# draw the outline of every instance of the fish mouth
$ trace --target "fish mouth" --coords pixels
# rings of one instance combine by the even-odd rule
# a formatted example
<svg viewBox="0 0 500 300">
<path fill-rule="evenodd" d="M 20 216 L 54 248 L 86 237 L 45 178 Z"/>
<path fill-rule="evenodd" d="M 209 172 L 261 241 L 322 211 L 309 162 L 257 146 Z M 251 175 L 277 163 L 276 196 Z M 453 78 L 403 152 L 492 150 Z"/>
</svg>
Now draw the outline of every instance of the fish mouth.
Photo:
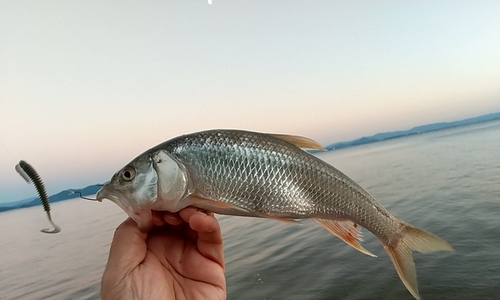
<svg viewBox="0 0 500 300">
<path fill-rule="evenodd" d="M 107 189 L 108 189 L 108 185 L 106 183 L 105 186 L 104 184 L 98 192 L 97 190 L 97 194 L 95 196 L 97 200 L 97 201 L 102 202 L 102 200 L 107 199 L 108 199 L 107 194 L 108 194 Z"/>
<path fill-rule="evenodd" d="M 106 192 L 103 192 L 103 190 L 105 186 L 104 186 L 97 192 L 96 196 L 96 200 L 100 202 L 102 202 L 103 199 L 106 199 L 106 196 L 102 195 Z"/>
<path fill-rule="evenodd" d="M 121 194 L 122 193 L 111 186 L 110 183 L 106 183 L 97 193 L 96 196 L 97 201 L 101 202 L 105 199 L 107 199 L 117 204 L 121 207 L 122 207 L 120 198 L 124 197 L 117 196 L 117 194 Z"/>
<path fill-rule="evenodd" d="M 129 205 L 127 203 L 127 198 L 124 193 L 116 189 L 110 184 L 106 184 L 100 189 L 96 195 L 97 200 L 101 202 L 102 202 L 103 199 L 107 199 L 113 202 L 117 205 L 130 216 L 133 214 L 133 208 Z"/>
</svg>

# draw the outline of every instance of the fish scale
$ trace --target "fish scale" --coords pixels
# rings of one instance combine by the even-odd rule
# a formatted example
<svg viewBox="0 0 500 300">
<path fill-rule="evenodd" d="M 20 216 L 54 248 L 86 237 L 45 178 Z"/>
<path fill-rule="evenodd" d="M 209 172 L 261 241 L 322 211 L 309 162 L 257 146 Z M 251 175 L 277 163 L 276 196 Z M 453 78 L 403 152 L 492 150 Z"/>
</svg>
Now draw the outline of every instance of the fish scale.
<svg viewBox="0 0 500 300">
<path fill-rule="evenodd" d="M 403 283 L 415 298 L 419 299 L 415 268 L 411 254 L 412 250 L 427 252 L 453 249 L 447 242 L 432 234 L 417 228 L 397 218 L 390 213 L 365 190 L 352 179 L 324 161 L 308 153 L 300 148 L 323 149 L 318 143 L 304 137 L 269 134 L 237 130 L 210 130 L 177 137 L 158 145 L 143 153 L 115 174 L 110 181 L 96 194 L 99 200 L 107 198 L 118 204 L 145 230 L 151 223 L 151 209 L 175 212 L 190 205 L 222 214 L 271 218 L 287 222 L 297 219 L 310 218 L 330 232 L 363 253 L 375 256 L 358 243 L 363 238 L 359 227 L 363 227 L 378 237 L 392 261 Z"/>
<path fill-rule="evenodd" d="M 372 227 L 374 222 L 370 217 L 369 210 L 380 210 L 385 218 L 391 218 L 390 214 L 381 206 L 370 205 L 376 200 L 352 180 L 321 160 L 285 142 L 263 134 L 237 131 L 209 131 L 187 136 L 183 136 L 158 146 L 170 153 L 179 161 L 195 170 L 196 183 L 196 193 L 201 196 L 236 205 L 250 211 L 273 214 L 277 216 L 291 218 L 330 217 L 343 218 L 350 215 L 364 227 Z M 269 202 L 281 204 L 278 211 L 273 210 Z M 248 176 L 240 181 L 235 181 L 240 173 Z M 388 231 L 400 230 L 401 225 L 396 228 L 387 228 Z M 241 192 L 241 185 L 246 185 L 245 193 Z M 275 159 L 270 165 L 265 158 Z M 281 210 L 288 207 L 285 203 L 291 204 L 290 210 Z M 262 171 L 266 168 L 271 172 L 267 174 Z M 391 235 L 380 232 L 378 234 L 384 236 Z"/>
</svg>

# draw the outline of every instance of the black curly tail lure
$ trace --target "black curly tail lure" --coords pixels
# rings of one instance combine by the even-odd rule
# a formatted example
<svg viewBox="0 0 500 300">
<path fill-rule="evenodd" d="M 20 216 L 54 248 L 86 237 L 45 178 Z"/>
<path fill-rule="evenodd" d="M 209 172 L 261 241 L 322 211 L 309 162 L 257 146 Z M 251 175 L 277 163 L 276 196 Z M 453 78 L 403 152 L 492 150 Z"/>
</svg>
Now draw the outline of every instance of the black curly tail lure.
<svg viewBox="0 0 500 300">
<path fill-rule="evenodd" d="M 40 198 L 43 207 L 47 214 L 49 221 L 53 225 L 54 229 L 42 229 L 41 232 L 52 234 L 59 233 L 62 229 L 54 223 L 51 218 L 50 211 L 50 206 L 49 199 L 46 192 L 45 187 L 41 179 L 41 178 L 33 167 L 25 161 L 21 160 L 15 167 L 16 170 L 28 183 L 33 182 Z"/>
</svg>

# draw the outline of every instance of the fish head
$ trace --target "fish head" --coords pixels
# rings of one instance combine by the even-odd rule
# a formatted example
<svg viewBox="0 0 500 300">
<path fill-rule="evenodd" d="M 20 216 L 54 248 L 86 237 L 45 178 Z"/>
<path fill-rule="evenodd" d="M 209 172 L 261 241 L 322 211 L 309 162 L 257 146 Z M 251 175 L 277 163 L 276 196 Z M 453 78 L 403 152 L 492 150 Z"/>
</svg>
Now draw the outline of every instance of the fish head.
<svg viewBox="0 0 500 300">
<path fill-rule="evenodd" d="M 98 201 L 105 199 L 111 200 L 124 210 L 131 218 L 135 220 L 141 230 L 147 230 L 151 225 L 152 219 L 150 206 L 157 200 L 157 186 L 158 176 L 153 164 L 153 157 L 147 153 L 139 156 L 113 175 L 110 181 L 101 188 L 96 195 Z"/>
<path fill-rule="evenodd" d="M 131 218 L 135 220 L 141 230 L 145 230 L 152 225 L 152 217 L 151 210 L 156 210 L 176 212 L 188 205 L 182 202 L 187 191 L 187 175 L 182 165 L 172 158 L 167 151 L 161 149 L 154 151 L 149 151 L 139 156 L 119 171 L 113 175 L 112 179 L 101 188 L 96 195 L 98 201 L 108 199 L 120 206 Z"/>
</svg>

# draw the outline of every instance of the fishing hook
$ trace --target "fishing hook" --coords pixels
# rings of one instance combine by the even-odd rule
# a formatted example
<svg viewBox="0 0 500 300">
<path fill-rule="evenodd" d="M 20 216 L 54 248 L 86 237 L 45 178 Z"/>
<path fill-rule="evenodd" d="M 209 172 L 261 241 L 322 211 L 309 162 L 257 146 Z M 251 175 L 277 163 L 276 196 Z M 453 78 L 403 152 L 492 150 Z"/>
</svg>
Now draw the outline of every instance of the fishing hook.
<svg viewBox="0 0 500 300">
<path fill-rule="evenodd" d="M 96 201 L 100 201 L 97 199 L 95 199 L 82 196 L 82 195 L 81 191 L 73 190 L 71 190 L 73 194 L 77 194 L 80 196 L 78 197 L 85 200 Z M 99 184 L 96 186 L 104 186 L 104 184 Z"/>
</svg>

